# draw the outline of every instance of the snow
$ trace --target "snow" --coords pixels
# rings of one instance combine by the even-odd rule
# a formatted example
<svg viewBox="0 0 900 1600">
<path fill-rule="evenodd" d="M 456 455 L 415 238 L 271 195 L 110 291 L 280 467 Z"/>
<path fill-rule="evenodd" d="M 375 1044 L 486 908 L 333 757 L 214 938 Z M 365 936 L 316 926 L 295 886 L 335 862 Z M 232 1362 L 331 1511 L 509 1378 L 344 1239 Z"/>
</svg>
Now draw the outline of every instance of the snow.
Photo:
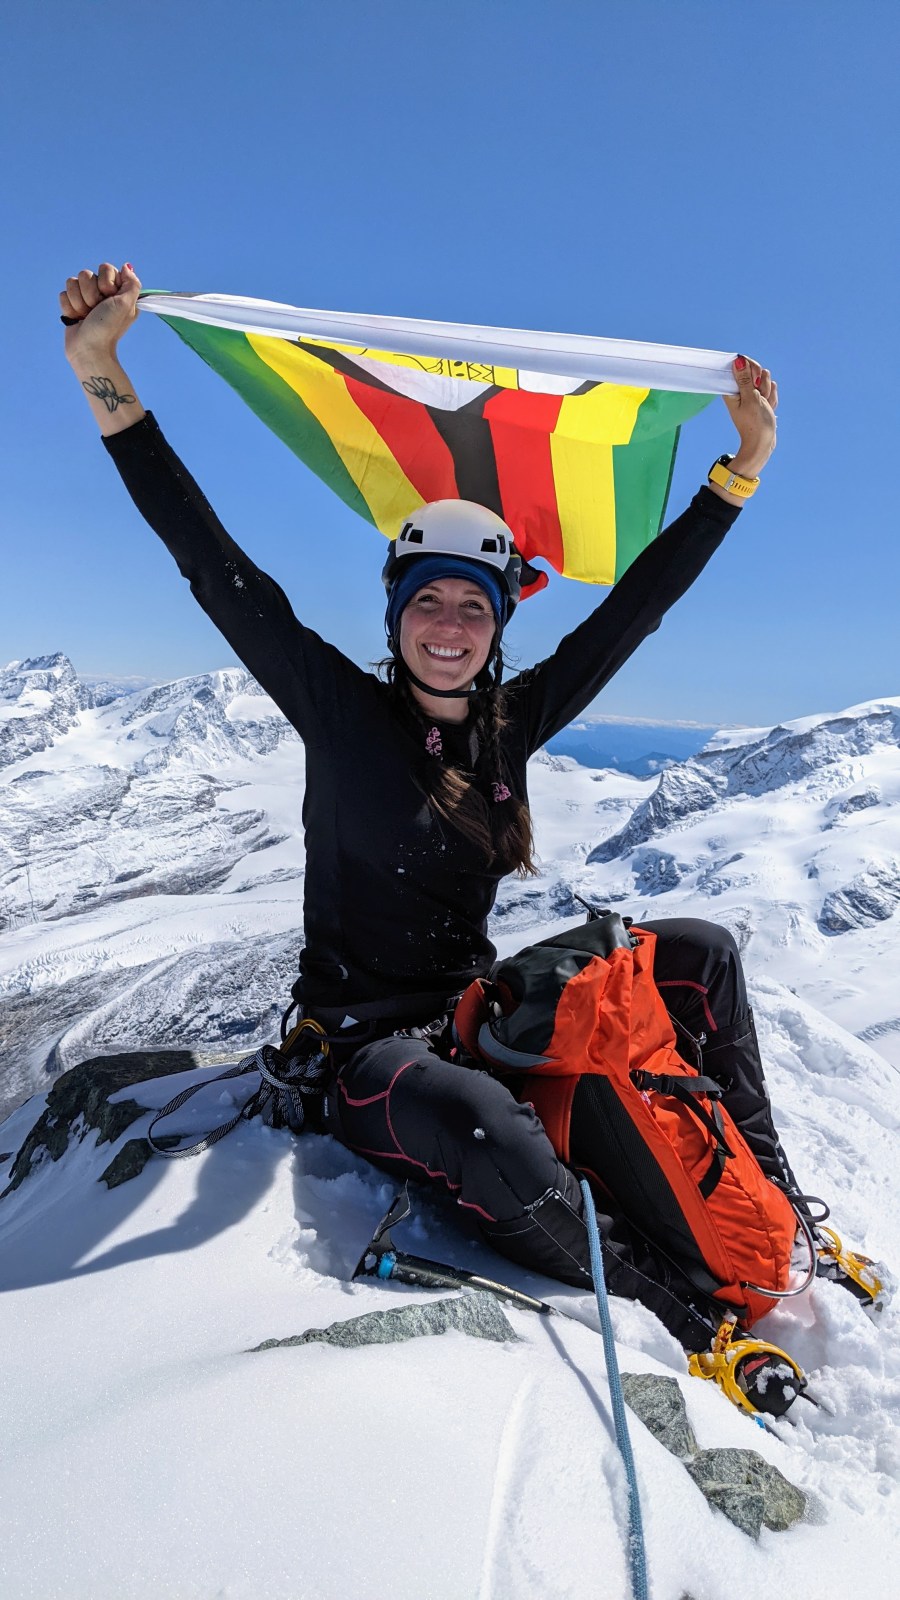
<svg viewBox="0 0 900 1600">
<path fill-rule="evenodd" d="M 98 1179 L 117 1151 L 89 1133 L 0 1202 L 0 1416 L 0 1592 L 14 1600 L 142 1600 L 146 1597 L 319 1600 L 627 1600 L 626 1504 L 593 1299 L 500 1261 L 452 1202 L 423 1196 L 399 1240 L 405 1249 L 503 1277 L 573 1313 L 550 1321 L 507 1311 L 519 1341 L 500 1346 L 457 1334 L 347 1351 L 314 1344 L 247 1355 L 250 1346 L 418 1298 L 412 1288 L 350 1281 L 355 1263 L 394 1194 L 391 1181 L 326 1137 L 275 1132 L 253 1121 L 192 1161 L 152 1160 L 139 1177 L 109 1192 Z M 896 1155 L 900 1108 L 899 908 L 837 934 L 819 922 L 826 898 L 900 862 L 900 701 L 889 700 L 772 729 L 725 732 L 659 784 L 541 754 L 529 772 L 543 877 L 503 885 L 493 926 L 501 955 L 575 920 L 574 893 L 642 916 L 707 915 L 732 927 L 742 944 L 777 1123 L 801 1184 L 828 1200 L 842 1238 L 896 1272 L 900 1249 Z M 0 937 L 0 992 L 10 1035 L 17 1015 L 58 1019 L 16 1078 L 26 1047 L 13 1042 L 6 1074 L 18 1097 L 40 1083 L 51 1044 L 56 1071 L 100 1047 L 170 1044 L 169 1019 L 180 1019 L 183 1048 L 219 1042 L 246 1012 L 258 1025 L 274 983 L 271 952 L 295 960 L 304 856 L 298 828 L 304 754 L 241 672 L 212 674 L 90 705 L 61 657 L 8 669 L 10 705 L 62 684 L 46 716 L 31 698 L 0 778 L 0 840 L 26 840 L 30 880 L 0 842 L 0 910 L 15 914 Z M 900 1310 L 867 1313 L 844 1289 L 820 1279 L 759 1326 L 807 1371 L 814 1397 L 764 1432 L 688 1371 L 681 1348 L 641 1305 L 612 1301 L 621 1368 L 676 1377 L 700 1445 L 755 1448 L 811 1498 L 804 1523 L 753 1543 L 707 1504 L 681 1465 L 631 1418 L 647 1538 L 652 1600 L 816 1600 L 892 1593 L 900 1554 Z M 188 1132 L 226 1120 L 247 1091 L 243 1081 L 211 1085 L 180 1114 Z M 0 1126 L 0 1184 L 45 1101 L 38 1093 Z M 140 1103 L 158 1108 L 203 1071 L 141 1087 Z M 207 853 L 221 869 L 212 888 L 191 880 Z M 709 791 L 714 803 L 694 813 L 683 796 Z M 120 1144 L 145 1132 L 149 1117 L 129 1127 Z"/>
<path fill-rule="evenodd" d="M 6 1354 L 0 1381 L 5 1444 L 0 1462 L 0 1582 L 15 1600 L 154 1596 L 402 1600 L 626 1598 L 624 1478 L 616 1449 L 593 1299 L 497 1261 L 454 1205 L 423 1199 L 402 1240 L 405 1249 L 495 1273 L 574 1312 L 579 1320 L 552 1323 L 509 1310 L 520 1343 L 499 1347 L 458 1334 L 348 1352 L 316 1345 L 247 1355 L 251 1346 L 417 1297 L 410 1288 L 349 1281 L 356 1261 L 393 1194 L 392 1182 L 324 1136 L 292 1137 L 251 1122 L 193 1161 L 152 1161 L 139 1177 L 109 1192 L 97 1179 L 118 1147 L 95 1147 L 93 1132 L 56 1164 L 44 1163 L 4 1202 L 0 1318 Z M 756 1546 L 707 1505 L 681 1466 L 632 1418 L 654 1600 L 727 1600 L 739 1571 L 742 1600 L 892 1593 L 890 1571 L 900 1556 L 900 1363 L 896 1304 L 872 1317 L 840 1287 L 818 1280 L 808 1295 L 773 1312 L 760 1329 L 802 1364 L 823 1410 L 803 1403 L 764 1433 L 709 1386 L 688 1377 L 681 1349 L 642 1306 L 612 1302 L 621 1369 L 677 1376 L 699 1444 L 755 1448 L 812 1498 L 810 1518 L 787 1534 L 764 1533 Z M 827 1192 L 844 1238 L 896 1263 L 900 1245 L 894 1174 L 900 1083 L 887 1065 L 779 984 L 762 984 L 756 1003 L 778 1118 L 798 1170 Z M 195 1097 L 179 1125 L 208 1129 L 247 1093 L 245 1079 Z M 0 1129 L 2 1149 L 15 1151 L 41 1109 L 40 1098 L 19 1109 Z M 140 1100 L 157 1108 L 202 1072 L 142 1086 Z M 146 1131 L 144 1118 L 122 1140 Z"/>
</svg>

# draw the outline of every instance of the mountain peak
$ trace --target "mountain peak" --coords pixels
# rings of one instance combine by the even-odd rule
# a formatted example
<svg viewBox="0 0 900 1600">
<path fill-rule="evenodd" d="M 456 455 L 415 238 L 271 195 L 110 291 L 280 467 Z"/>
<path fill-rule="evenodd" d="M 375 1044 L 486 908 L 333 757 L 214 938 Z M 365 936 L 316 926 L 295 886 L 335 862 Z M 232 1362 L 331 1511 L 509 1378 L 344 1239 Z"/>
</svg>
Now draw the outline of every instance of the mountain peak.
<svg viewBox="0 0 900 1600">
<path fill-rule="evenodd" d="M 0 768 L 50 747 L 62 735 L 75 726 L 82 711 L 93 706 L 93 694 L 79 679 L 72 663 L 64 653 L 56 653 L 11 662 L 0 670 Z"/>
</svg>

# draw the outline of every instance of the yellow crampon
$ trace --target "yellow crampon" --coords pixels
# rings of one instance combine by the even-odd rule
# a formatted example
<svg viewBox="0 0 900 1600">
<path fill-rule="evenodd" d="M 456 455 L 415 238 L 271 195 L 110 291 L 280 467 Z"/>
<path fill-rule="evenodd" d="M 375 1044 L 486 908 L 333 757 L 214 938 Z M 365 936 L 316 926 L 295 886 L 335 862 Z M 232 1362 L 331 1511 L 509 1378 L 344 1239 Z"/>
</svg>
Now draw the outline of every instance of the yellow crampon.
<svg viewBox="0 0 900 1600">
<path fill-rule="evenodd" d="M 884 1289 L 883 1282 L 875 1270 L 875 1264 L 871 1259 L 856 1252 L 845 1250 L 838 1234 L 832 1228 L 819 1224 L 816 1229 L 820 1276 L 829 1277 L 829 1268 L 833 1268 L 835 1277 L 840 1275 L 851 1290 L 860 1300 L 877 1308 Z"/>
<path fill-rule="evenodd" d="M 713 1380 L 732 1403 L 756 1417 L 761 1413 L 783 1415 L 798 1396 L 804 1394 L 808 1381 L 797 1363 L 780 1348 L 764 1340 L 752 1337 L 734 1338 L 736 1319 L 732 1317 L 723 1321 L 709 1351 L 691 1354 L 688 1364 L 690 1375 Z"/>
</svg>

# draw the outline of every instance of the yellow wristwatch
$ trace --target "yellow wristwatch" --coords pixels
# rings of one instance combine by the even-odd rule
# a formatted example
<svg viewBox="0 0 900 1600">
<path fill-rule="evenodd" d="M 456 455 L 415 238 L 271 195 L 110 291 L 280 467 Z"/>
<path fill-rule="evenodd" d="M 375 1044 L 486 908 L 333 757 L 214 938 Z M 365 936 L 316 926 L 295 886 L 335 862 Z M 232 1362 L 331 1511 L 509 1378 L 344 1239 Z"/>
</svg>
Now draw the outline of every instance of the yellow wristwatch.
<svg viewBox="0 0 900 1600">
<path fill-rule="evenodd" d="M 746 478 L 732 472 L 730 466 L 734 457 L 726 454 L 719 457 L 710 469 L 708 476 L 709 482 L 742 499 L 749 499 L 756 491 L 760 482 L 759 477 Z"/>
</svg>

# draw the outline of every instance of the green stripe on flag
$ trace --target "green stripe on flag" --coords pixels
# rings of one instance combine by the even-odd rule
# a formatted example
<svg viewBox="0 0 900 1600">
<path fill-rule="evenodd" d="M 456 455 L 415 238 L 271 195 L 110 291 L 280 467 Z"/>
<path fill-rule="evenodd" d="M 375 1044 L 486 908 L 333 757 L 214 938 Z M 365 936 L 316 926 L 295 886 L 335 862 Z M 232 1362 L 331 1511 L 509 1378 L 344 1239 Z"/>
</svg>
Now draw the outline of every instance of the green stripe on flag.
<svg viewBox="0 0 900 1600">
<path fill-rule="evenodd" d="M 374 525 L 374 517 L 325 430 L 296 393 L 254 351 L 243 332 L 167 316 L 163 319 L 182 340 L 231 386 L 263 422 L 331 489 L 352 509 Z"/>
<path fill-rule="evenodd" d="M 673 471 L 681 424 L 704 409 L 714 397 L 654 390 L 640 406 L 630 443 L 612 448 L 616 511 L 616 581 L 620 578 L 637 556 L 661 530 Z"/>
</svg>

